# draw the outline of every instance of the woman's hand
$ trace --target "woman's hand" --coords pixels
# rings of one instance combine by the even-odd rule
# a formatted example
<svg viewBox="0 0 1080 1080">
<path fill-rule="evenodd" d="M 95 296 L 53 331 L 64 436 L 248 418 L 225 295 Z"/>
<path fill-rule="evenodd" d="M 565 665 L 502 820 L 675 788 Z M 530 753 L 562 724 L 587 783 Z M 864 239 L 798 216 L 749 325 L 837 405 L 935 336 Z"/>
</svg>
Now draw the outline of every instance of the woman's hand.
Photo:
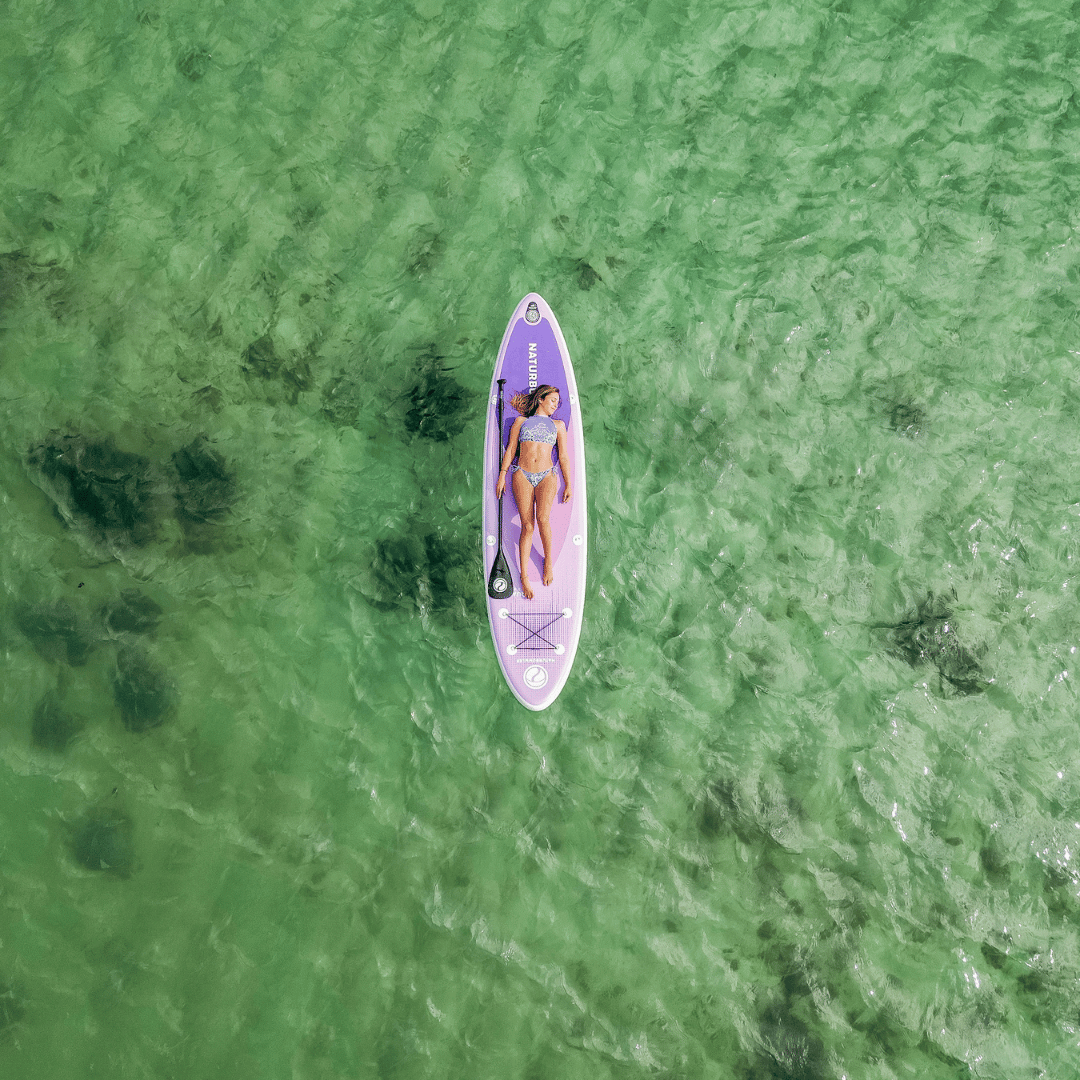
<svg viewBox="0 0 1080 1080">
<path fill-rule="evenodd" d="M 566 485 L 562 497 L 562 502 L 568 502 L 572 499 L 573 495 L 573 490 L 571 485 Z"/>
<path fill-rule="evenodd" d="M 506 476 L 505 472 L 500 472 L 496 485 L 496 498 L 500 500 L 504 493 L 506 484 Z"/>
</svg>

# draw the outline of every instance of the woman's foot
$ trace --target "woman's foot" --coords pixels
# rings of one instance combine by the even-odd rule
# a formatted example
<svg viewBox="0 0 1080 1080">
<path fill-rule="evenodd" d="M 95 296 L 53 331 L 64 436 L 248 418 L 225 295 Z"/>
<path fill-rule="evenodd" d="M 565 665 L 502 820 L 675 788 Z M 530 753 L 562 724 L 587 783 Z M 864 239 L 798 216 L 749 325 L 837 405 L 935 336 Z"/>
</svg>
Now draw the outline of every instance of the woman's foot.
<svg viewBox="0 0 1080 1080">
<path fill-rule="evenodd" d="M 521 589 L 524 597 L 530 600 L 534 598 L 534 594 L 529 581 L 523 574 L 521 577 Z"/>
<path fill-rule="evenodd" d="M 551 586 L 554 580 L 553 571 L 549 564 L 549 560 L 545 558 L 544 565 L 543 584 L 546 586 Z"/>
</svg>

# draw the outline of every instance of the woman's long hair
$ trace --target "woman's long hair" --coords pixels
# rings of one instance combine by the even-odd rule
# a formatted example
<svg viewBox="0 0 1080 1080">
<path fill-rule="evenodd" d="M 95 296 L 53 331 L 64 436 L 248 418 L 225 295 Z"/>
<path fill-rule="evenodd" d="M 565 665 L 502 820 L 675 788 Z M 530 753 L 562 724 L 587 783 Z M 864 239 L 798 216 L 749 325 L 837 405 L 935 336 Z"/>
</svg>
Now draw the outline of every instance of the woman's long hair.
<svg viewBox="0 0 1080 1080">
<path fill-rule="evenodd" d="M 529 392 L 520 391 L 510 398 L 510 405 L 521 415 L 527 417 L 534 415 L 538 409 L 542 400 L 552 391 L 559 392 L 557 387 L 547 384 L 542 384 Z"/>
</svg>

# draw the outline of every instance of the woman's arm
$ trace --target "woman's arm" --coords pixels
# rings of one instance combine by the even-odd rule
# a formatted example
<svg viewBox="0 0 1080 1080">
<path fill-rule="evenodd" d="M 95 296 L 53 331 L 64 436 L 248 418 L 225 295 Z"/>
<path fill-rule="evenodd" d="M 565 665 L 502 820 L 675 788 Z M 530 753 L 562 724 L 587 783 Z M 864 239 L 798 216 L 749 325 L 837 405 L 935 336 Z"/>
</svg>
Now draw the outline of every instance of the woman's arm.
<svg viewBox="0 0 1080 1080">
<path fill-rule="evenodd" d="M 565 437 L 565 424 L 561 421 L 556 420 L 556 440 L 560 467 L 562 471 L 565 484 L 562 501 L 567 503 L 573 496 L 570 458 Z"/>
<path fill-rule="evenodd" d="M 501 498 L 505 489 L 508 470 L 517 453 L 518 445 L 518 434 L 521 426 L 524 421 L 525 417 L 518 417 L 513 423 L 508 440 L 506 449 L 500 465 L 500 471 L 496 485 L 496 497 Z"/>
</svg>

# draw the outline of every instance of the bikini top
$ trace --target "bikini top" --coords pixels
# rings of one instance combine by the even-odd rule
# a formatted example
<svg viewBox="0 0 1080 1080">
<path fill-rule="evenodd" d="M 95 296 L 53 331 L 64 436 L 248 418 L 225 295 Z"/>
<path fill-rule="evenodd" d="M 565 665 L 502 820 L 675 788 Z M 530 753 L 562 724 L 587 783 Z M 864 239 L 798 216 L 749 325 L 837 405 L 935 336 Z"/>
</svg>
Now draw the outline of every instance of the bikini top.
<svg viewBox="0 0 1080 1080">
<path fill-rule="evenodd" d="M 519 442 L 537 442 L 553 446 L 556 442 L 556 429 L 554 421 L 549 417 L 538 413 L 526 419 L 520 428 L 518 438 Z"/>
</svg>

